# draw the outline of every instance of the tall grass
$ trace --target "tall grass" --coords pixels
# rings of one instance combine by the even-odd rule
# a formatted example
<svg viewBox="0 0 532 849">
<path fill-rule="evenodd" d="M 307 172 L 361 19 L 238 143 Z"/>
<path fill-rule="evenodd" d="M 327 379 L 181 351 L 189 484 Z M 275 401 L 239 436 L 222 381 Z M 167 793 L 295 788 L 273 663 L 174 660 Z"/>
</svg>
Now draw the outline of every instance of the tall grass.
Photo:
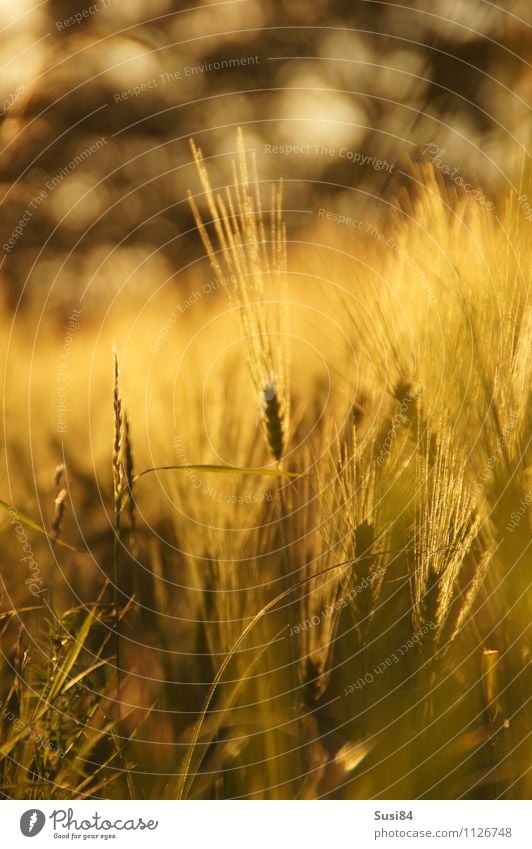
<svg viewBox="0 0 532 849">
<path fill-rule="evenodd" d="M 200 192 L 190 196 L 195 219 L 215 277 L 227 281 L 228 310 L 216 296 L 197 305 L 201 319 L 177 323 L 163 356 L 144 361 L 164 317 L 163 304 L 133 329 L 127 311 L 112 318 L 123 355 L 108 374 L 108 350 L 96 351 L 93 369 L 98 409 L 105 391 L 109 411 L 95 420 L 95 472 L 79 448 L 90 435 L 72 396 L 74 426 L 64 445 L 71 511 L 55 481 L 56 512 L 45 532 L 23 480 L 30 474 L 21 457 L 15 513 L 7 513 L 1 530 L 13 564 L 18 558 L 12 516 L 27 528 L 37 558 L 61 565 L 54 573 L 54 626 L 39 599 L 28 599 L 12 567 L 3 569 L 2 794 L 30 798 L 113 795 L 210 798 L 527 797 L 530 753 L 526 722 L 528 643 L 529 447 L 530 247 L 520 209 L 510 201 L 495 214 L 446 189 L 429 168 L 411 168 L 416 192 L 402 198 L 382 226 L 386 239 L 327 245 L 325 230 L 319 260 L 343 286 L 320 290 L 314 248 L 297 249 L 289 266 L 280 185 L 267 196 L 240 134 L 229 186 L 212 189 L 207 159 L 193 146 Z M 58 459 L 50 439 L 39 451 L 45 482 Z M 331 390 L 304 347 L 309 341 L 320 351 L 330 376 Z M 147 400 L 142 375 L 156 374 L 156 391 Z M 335 315 L 336 338 L 324 333 L 324 317 Z M 19 452 L 16 436 L 8 433 L 8 451 Z M 116 663 L 118 682 L 111 682 L 105 668 Z M 79 374 L 89 366 L 80 347 Z M 44 674 L 48 657 L 55 658 L 47 681 Z M 311 309 L 302 310 L 298 285 Z M 132 420 L 122 405 L 122 383 Z"/>
</svg>

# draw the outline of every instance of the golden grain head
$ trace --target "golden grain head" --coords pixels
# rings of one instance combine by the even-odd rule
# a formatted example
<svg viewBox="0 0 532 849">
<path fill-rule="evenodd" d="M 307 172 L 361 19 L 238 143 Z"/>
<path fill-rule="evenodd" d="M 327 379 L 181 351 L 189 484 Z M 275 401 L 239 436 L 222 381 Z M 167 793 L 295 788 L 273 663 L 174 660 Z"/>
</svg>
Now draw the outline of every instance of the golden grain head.
<svg viewBox="0 0 532 849">
<path fill-rule="evenodd" d="M 193 151 L 200 180 L 214 228 L 218 249 L 214 245 L 207 231 L 195 200 L 189 196 L 198 228 L 215 274 L 233 281 L 226 289 L 230 303 L 236 314 L 246 352 L 247 363 L 261 407 L 267 444 L 272 457 L 278 462 L 282 459 L 289 430 L 290 410 L 289 373 L 286 291 L 286 234 L 282 218 L 282 191 L 280 187 L 273 188 L 268 231 L 261 200 L 255 158 L 249 166 L 242 133 L 238 132 L 238 160 L 233 163 L 233 183 L 222 196 L 213 192 L 201 152 L 193 144 Z"/>
</svg>

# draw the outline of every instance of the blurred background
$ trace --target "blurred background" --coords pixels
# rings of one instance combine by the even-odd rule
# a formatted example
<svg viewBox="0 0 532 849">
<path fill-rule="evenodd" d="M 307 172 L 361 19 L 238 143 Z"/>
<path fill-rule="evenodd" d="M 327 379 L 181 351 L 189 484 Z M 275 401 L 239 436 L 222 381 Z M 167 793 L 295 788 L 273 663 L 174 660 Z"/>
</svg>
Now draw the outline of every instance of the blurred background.
<svg viewBox="0 0 532 849">
<path fill-rule="evenodd" d="M 116 292 L 126 280 L 138 292 L 158 284 L 183 285 L 181 271 L 198 251 L 185 191 L 199 189 L 191 164 L 189 140 L 193 136 L 208 158 L 214 185 L 227 182 L 237 125 L 244 127 L 247 148 L 256 151 L 262 179 L 284 176 L 288 225 L 293 236 L 306 227 L 322 196 L 334 199 L 334 208 L 355 216 L 368 204 L 390 197 L 405 180 L 409 159 L 436 158 L 494 200 L 502 190 L 515 185 L 527 138 L 530 83 L 530 4 L 523 0 L 494 4 L 476 0 L 437 0 L 398 5 L 372 0 L 231 0 L 217 3 L 125 0 L 0 2 L 0 144 L 2 289 L 14 304 L 20 296 L 46 298 L 49 307 L 78 293 L 82 280 L 89 282 L 88 298 Z M 300 146 L 288 154 L 283 146 Z"/>
</svg>

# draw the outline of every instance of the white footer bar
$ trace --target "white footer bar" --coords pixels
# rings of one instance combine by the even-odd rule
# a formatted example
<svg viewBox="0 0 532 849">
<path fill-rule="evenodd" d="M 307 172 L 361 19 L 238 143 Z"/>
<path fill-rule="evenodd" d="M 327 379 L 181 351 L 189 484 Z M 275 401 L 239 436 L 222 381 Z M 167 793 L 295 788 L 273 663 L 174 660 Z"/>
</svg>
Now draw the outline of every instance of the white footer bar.
<svg viewBox="0 0 532 849">
<path fill-rule="evenodd" d="M 1 845 L 9 848 L 22 846 L 38 848 L 73 844 L 124 847 L 204 849 L 299 849 L 303 847 L 325 849 L 365 849 L 369 847 L 404 847 L 408 849 L 435 849 L 439 847 L 506 847 L 510 849 L 529 849 L 532 845 L 532 829 L 526 821 L 532 813 L 530 803 L 514 801 L 268 801 L 185 801 L 107 801 L 39 802 L 4 801 L 1 808 L 2 820 Z"/>
</svg>

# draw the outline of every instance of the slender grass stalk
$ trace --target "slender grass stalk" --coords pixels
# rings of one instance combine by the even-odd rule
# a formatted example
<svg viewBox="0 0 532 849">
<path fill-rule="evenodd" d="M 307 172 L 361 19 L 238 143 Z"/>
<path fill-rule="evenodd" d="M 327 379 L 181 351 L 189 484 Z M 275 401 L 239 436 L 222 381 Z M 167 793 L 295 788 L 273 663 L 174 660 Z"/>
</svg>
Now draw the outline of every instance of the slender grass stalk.
<svg viewBox="0 0 532 849">
<path fill-rule="evenodd" d="M 225 656 L 210 686 L 203 703 L 201 711 L 192 731 L 192 735 L 183 760 L 175 789 L 170 794 L 170 798 L 186 799 L 194 777 L 190 775 L 191 765 L 206 716 L 225 671 L 238 649 L 248 635 L 270 610 L 274 608 L 278 603 L 291 595 L 298 589 L 303 587 L 314 579 L 345 567 L 346 563 L 339 563 L 328 567 L 316 574 L 298 581 L 294 586 L 284 590 L 263 606 L 253 617 L 244 628 L 230 651 Z"/>
<path fill-rule="evenodd" d="M 54 564 L 55 548 L 60 535 L 68 494 L 67 490 L 63 488 L 57 494 L 54 503 L 54 514 L 50 529 L 50 534 L 52 542 L 52 558 L 50 562 L 49 581 L 49 602 L 50 610 L 53 615 L 54 609 L 54 600 L 53 596 L 54 584 Z"/>
<path fill-rule="evenodd" d="M 114 375 L 113 388 L 114 434 L 112 458 L 114 504 L 113 566 L 113 618 L 115 653 L 117 699 L 119 707 L 119 716 L 121 712 L 120 700 L 121 696 L 121 667 L 119 625 L 119 583 L 120 579 L 119 568 L 119 554 L 121 542 L 121 494 L 124 489 L 125 483 L 123 460 L 123 423 L 122 402 L 120 388 L 120 371 L 117 351 L 113 348 Z"/>
<path fill-rule="evenodd" d="M 272 188 L 268 233 L 263 210 L 255 157 L 248 166 L 242 131 L 238 131 L 238 159 L 233 164 L 233 182 L 223 195 L 213 191 L 201 151 L 192 143 L 192 151 L 217 239 L 219 250 L 214 247 L 195 200 L 189 192 L 189 199 L 197 226 L 215 274 L 221 278 L 225 276 L 233 282 L 227 289 L 229 300 L 237 315 L 246 349 L 248 366 L 259 402 L 263 429 L 270 454 L 276 462 L 280 462 L 285 452 L 290 420 L 289 357 L 286 293 L 287 268 L 286 257 L 286 233 L 282 211 L 282 185 Z"/>
<path fill-rule="evenodd" d="M 136 551 L 136 508 L 134 496 L 134 484 L 135 476 L 129 416 L 126 410 L 124 410 L 124 431 L 123 435 L 124 441 L 124 463 L 125 483 L 128 495 L 127 505 L 129 520 L 129 533 L 130 547 L 134 555 Z"/>
<path fill-rule="evenodd" d="M 484 649 L 481 659 L 481 676 L 483 693 L 489 731 L 489 743 L 491 758 L 491 769 L 494 779 L 494 798 L 500 798 L 502 790 L 500 764 L 505 760 L 505 733 L 509 727 L 509 721 L 504 717 L 503 696 L 504 687 L 502 680 L 501 659 L 499 651 L 494 649 Z"/>
</svg>

